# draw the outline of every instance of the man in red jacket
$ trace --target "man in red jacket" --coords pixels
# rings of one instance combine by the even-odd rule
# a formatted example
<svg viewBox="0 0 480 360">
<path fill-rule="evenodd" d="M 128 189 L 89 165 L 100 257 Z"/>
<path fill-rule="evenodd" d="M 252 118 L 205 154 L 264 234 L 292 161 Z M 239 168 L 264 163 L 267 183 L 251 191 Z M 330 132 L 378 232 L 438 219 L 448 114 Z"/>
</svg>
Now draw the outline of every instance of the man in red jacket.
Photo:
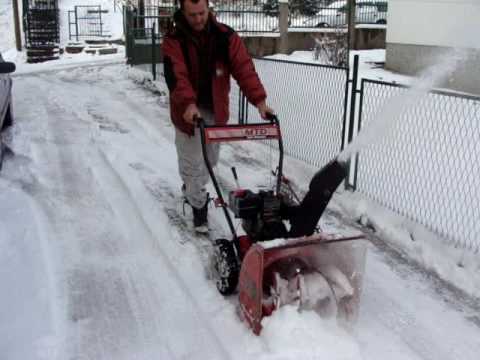
<svg viewBox="0 0 480 360">
<path fill-rule="evenodd" d="M 165 36 L 162 47 L 164 58 L 164 74 L 170 93 L 170 111 L 176 134 L 175 142 L 177 151 L 180 175 L 184 183 L 182 190 L 193 211 L 195 229 L 200 232 L 208 232 L 207 213 L 208 200 L 205 187 L 209 179 L 209 175 L 203 160 L 201 147 L 200 136 L 195 130 L 195 122 L 198 117 L 203 118 L 207 124 L 225 125 L 229 118 L 229 105 L 230 75 L 234 78 L 250 103 L 256 106 L 262 118 L 266 119 L 268 113 L 274 113 L 266 104 L 266 93 L 255 70 L 253 62 L 238 34 L 231 28 L 216 21 L 215 17 L 209 12 L 208 0 L 180 0 L 180 10 L 174 14 L 175 27 Z M 219 144 L 209 144 L 206 152 L 213 167 L 218 162 Z"/>
</svg>

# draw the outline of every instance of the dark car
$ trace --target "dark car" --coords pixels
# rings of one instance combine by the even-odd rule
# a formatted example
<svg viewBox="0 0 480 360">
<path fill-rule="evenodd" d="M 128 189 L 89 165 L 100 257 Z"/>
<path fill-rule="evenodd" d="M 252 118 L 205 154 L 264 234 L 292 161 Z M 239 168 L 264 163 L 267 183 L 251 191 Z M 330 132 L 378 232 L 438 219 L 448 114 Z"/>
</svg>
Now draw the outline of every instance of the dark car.
<svg viewBox="0 0 480 360">
<path fill-rule="evenodd" d="M 3 155 L 2 131 L 13 123 L 12 95 L 11 88 L 12 90 L 12 80 L 8 74 L 15 71 L 15 64 L 10 62 L 5 62 L 2 57 L 0 52 L 0 170 L 2 165 Z"/>
</svg>

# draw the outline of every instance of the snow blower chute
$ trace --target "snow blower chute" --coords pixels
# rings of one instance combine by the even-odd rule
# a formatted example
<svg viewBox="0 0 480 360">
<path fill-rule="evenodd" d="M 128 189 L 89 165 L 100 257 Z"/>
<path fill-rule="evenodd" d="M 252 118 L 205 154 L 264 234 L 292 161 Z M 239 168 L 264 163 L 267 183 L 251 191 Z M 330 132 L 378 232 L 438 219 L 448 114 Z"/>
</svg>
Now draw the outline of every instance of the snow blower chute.
<svg viewBox="0 0 480 360">
<path fill-rule="evenodd" d="M 241 314 L 255 334 L 260 334 L 262 317 L 270 315 L 282 305 L 294 304 L 301 310 L 316 310 L 321 316 L 336 317 L 350 321 L 357 317 L 364 262 L 364 245 L 354 241 L 364 236 L 341 237 L 317 232 L 317 224 L 333 193 L 346 176 L 346 164 L 333 160 L 316 173 L 310 182 L 309 190 L 302 200 L 292 201 L 292 197 L 285 194 L 285 179 L 282 173 L 283 163 L 283 144 L 278 117 L 271 115 L 270 122 L 242 125 L 208 126 L 200 119 L 198 123 L 200 127 L 203 156 L 218 197 L 215 201 L 215 205 L 222 208 L 233 239 L 215 239 L 214 265 L 217 274 L 216 285 L 222 295 L 232 295 L 238 287 Z M 206 143 L 244 141 L 246 140 L 278 140 L 279 161 L 276 173 L 275 189 L 255 191 L 239 188 L 229 192 L 227 205 L 206 153 Z M 231 214 L 241 221 L 245 235 L 238 235 Z M 237 172 L 232 168 L 235 179 Z"/>
</svg>

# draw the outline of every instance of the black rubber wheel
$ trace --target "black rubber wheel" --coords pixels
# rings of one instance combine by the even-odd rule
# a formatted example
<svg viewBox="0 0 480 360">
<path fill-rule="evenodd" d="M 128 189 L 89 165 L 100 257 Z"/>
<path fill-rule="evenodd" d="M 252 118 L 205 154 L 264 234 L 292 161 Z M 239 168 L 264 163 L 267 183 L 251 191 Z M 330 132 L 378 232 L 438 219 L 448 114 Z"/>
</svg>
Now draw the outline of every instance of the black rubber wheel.
<svg viewBox="0 0 480 360">
<path fill-rule="evenodd" d="M 12 110 L 12 106 L 13 105 L 9 104 L 5 117 L 2 128 L 2 130 L 5 129 L 13 124 L 13 117 Z"/>
<path fill-rule="evenodd" d="M 223 295 L 230 295 L 234 293 L 237 287 L 239 278 L 239 264 L 233 242 L 225 239 L 218 239 L 216 241 L 214 261 L 214 265 L 217 276 L 216 279 L 216 285 L 219 292 Z"/>
</svg>

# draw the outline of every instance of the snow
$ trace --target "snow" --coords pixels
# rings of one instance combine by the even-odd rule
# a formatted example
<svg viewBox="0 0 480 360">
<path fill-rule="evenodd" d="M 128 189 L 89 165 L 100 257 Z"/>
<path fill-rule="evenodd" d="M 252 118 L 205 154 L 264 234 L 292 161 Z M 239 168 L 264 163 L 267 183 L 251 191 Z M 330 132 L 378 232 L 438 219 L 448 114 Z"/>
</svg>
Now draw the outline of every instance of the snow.
<svg viewBox="0 0 480 360">
<path fill-rule="evenodd" d="M 56 299 L 57 290 L 53 281 L 53 271 L 52 266 L 55 262 L 47 241 L 49 231 L 42 213 L 35 201 L 22 190 L 10 187 L 3 179 L 0 183 L 0 211 L 3 215 L 0 219 L 0 259 L 5 266 L 1 272 L 1 276 L 3 289 L 8 289 L 8 295 L 3 293 L 0 309 L 0 320 L 9 327 L 1 327 L 2 343 L 7 339 L 12 345 L 6 348 L 2 346 L 2 353 L 13 359 L 35 359 L 37 353 L 43 353 L 50 344 L 56 340 L 54 336 L 58 322 L 57 313 L 59 306 Z M 26 342 L 32 345 L 27 347 L 22 345 Z"/>
<path fill-rule="evenodd" d="M 457 247 L 455 242 L 448 242 L 425 228 L 389 211 L 389 210 L 366 198 L 349 192 L 344 192 L 336 198 L 334 204 L 342 214 L 348 213 L 352 219 L 356 219 L 373 228 L 378 235 L 396 249 L 449 282 L 456 285 L 464 291 L 476 297 L 480 297 L 480 279 L 478 253 L 470 248 Z M 382 141 L 388 142 L 388 135 L 392 127 L 397 128 L 398 116 L 404 109 L 412 108 L 421 101 L 427 101 L 426 96 L 429 90 L 448 76 L 456 67 L 461 65 L 465 57 L 465 51 L 458 49 L 443 57 L 437 65 L 418 78 L 395 74 L 376 65 L 384 63 L 386 50 L 353 51 L 349 62 L 353 66 L 353 55 L 360 55 L 359 77 L 411 86 L 411 90 L 404 92 L 387 103 L 374 115 L 372 127 L 362 134 L 358 141 L 353 142 L 355 147 L 349 150 L 353 152 L 364 145 L 377 143 L 373 140 L 381 135 Z M 303 51 L 297 51 L 290 55 L 274 55 L 273 58 L 310 63 L 318 63 L 314 60 L 311 52 Z M 464 116 L 475 111 L 468 111 L 466 107 L 463 112 Z M 464 121 L 476 121 L 471 117 L 462 119 Z M 388 119 L 386 127 L 384 121 L 374 121 L 378 119 Z M 471 229 L 459 229 L 459 233 L 465 231 L 471 231 Z M 457 176 L 453 173 L 446 177 Z M 433 213 L 441 209 L 432 209 Z M 472 193 L 466 190 L 465 194 Z"/>
<path fill-rule="evenodd" d="M 190 235 L 171 215 L 181 211 L 180 188 L 173 137 L 166 96 L 157 94 L 167 88 L 161 79 L 152 84 L 140 71 L 123 66 L 124 54 L 97 56 L 85 54 L 65 56 L 60 60 L 41 64 L 25 65 L 9 36 L 11 23 L 3 22 L 5 5 L 0 2 L 0 49 L 5 57 L 16 61 L 18 70 L 14 76 L 15 125 L 3 137 L 13 154 L 6 157 L 0 176 L 0 250 L 2 295 L 0 299 L 0 354 L 7 360 L 40 359 L 314 359 L 452 359 L 475 360 L 480 350 L 480 308 L 477 300 L 449 287 L 432 275 L 432 271 L 472 294 L 480 295 L 480 265 L 478 255 L 450 247 L 438 246 L 438 239 L 423 228 L 355 194 L 339 190 L 320 226 L 330 233 L 365 232 L 369 239 L 359 321 L 351 330 L 308 311 L 298 312 L 295 306 L 286 306 L 264 320 L 261 337 L 254 336 L 238 318 L 236 297 L 224 298 L 217 292 L 211 275 L 209 244 Z M 241 185 L 264 184 L 270 154 L 261 146 L 224 146 L 219 171 L 222 179 L 231 179 L 230 164 L 239 164 Z M 414 80 L 373 67 L 371 63 L 384 61 L 384 50 L 360 52 L 362 77 L 409 84 Z M 285 174 L 294 174 L 294 182 L 304 192 L 315 169 L 287 156 L 285 160 Z M 228 234 L 221 214 L 211 207 L 210 214 L 220 233 Z M 311 52 L 295 52 L 289 59 L 313 62 Z M 374 234 L 359 227 L 356 221 L 375 230 Z M 71 8 L 75 2 L 63 2 L 64 8 Z"/>
<path fill-rule="evenodd" d="M 480 281 L 479 276 L 480 264 L 478 258 L 478 254 L 468 249 L 447 244 L 439 237 L 424 227 L 405 218 L 358 194 L 345 192 L 335 199 L 339 202 L 331 205 L 346 216 L 355 219 L 364 226 L 372 228 L 377 236 L 411 260 L 415 261 L 423 267 L 437 274 L 443 279 L 478 298 Z"/>
<path fill-rule="evenodd" d="M 411 83 L 414 79 L 414 78 L 389 71 L 384 69 L 381 65 L 385 63 L 385 49 L 375 49 L 373 50 L 351 51 L 350 62 L 350 67 L 353 68 L 353 59 L 354 55 L 360 55 L 359 72 L 359 78 L 361 78 L 390 82 L 407 85 Z M 312 51 L 294 51 L 291 55 L 280 54 L 276 54 L 268 57 L 274 59 L 296 61 L 305 63 L 318 64 L 319 62 L 315 60 Z"/>
<path fill-rule="evenodd" d="M 18 52 L 14 49 L 9 51 L 4 54 L 4 59 L 7 61 L 11 61 L 15 62 L 16 66 L 15 76 L 23 75 L 62 69 L 75 68 L 82 66 L 86 67 L 93 66 L 125 63 L 125 52 L 124 47 L 118 45 L 118 53 L 115 54 L 101 55 L 82 53 L 78 54 L 65 54 L 58 59 L 58 60 L 33 64 L 26 64 L 26 54 L 22 52 Z"/>
<path fill-rule="evenodd" d="M 184 239 L 186 235 L 169 221 L 169 204 L 179 207 L 180 180 L 177 174 L 173 135 L 165 102 L 130 79 L 131 73 L 122 65 L 80 67 L 15 77 L 15 104 L 17 123 L 9 133 L 8 143 L 15 155 L 6 159 L 1 175 L 2 205 L 36 218 L 39 230 L 23 218 L 3 219 L 2 227 L 8 236 L 0 241 L 5 252 L 27 255 L 16 234 L 30 233 L 29 251 L 33 259 L 19 264 L 12 255 L 3 260 L 4 268 L 26 274 L 22 283 L 28 293 L 37 293 L 36 289 L 50 289 L 24 303 L 24 293 L 11 291 L 2 298 L 0 308 L 10 310 L 2 314 L 2 324 L 15 323 L 18 330 L 0 343 L 10 359 L 45 359 L 45 352 L 55 353 L 56 358 L 113 358 L 117 359 L 184 358 L 235 359 L 306 358 L 319 359 L 327 354 L 336 359 L 381 359 L 388 355 L 396 359 L 429 358 L 430 351 L 440 359 L 453 359 L 458 352 L 464 359 L 477 359 L 479 329 L 463 315 L 476 316 L 475 310 L 455 299 L 455 295 L 440 295 L 429 285 L 428 274 L 411 269 L 406 265 L 398 272 L 395 257 L 369 246 L 360 319 L 357 328 L 352 332 L 320 319 L 316 314 L 283 307 L 277 316 L 265 319 L 262 335 L 255 337 L 238 318 L 235 298 L 225 299 L 218 294 L 210 277 L 206 244 Z M 262 175 L 255 165 L 241 162 L 252 155 L 237 145 L 224 148 L 220 174 L 227 179 L 230 163 L 237 163 L 242 166 L 241 181 L 261 182 Z M 329 215 L 321 226 L 341 232 L 350 230 Z M 287 172 L 301 164 L 286 158 Z M 22 321 L 17 314 L 22 308 L 32 315 Z M 211 217 L 221 225 L 223 217 L 211 209 Z M 44 326 L 31 332 L 32 321 Z M 450 348 L 453 343 L 463 343 L 460 349 Z M 454 328 L 441 325 L 446 318 Z M 257 159 L 269 158 L 258 153 Z M 310 169 L 304 167 L 306 179 Z M 17 311 L 10 311 L 15 303 Z"/>
<path fill-rule="evenodd" d="M 267 344 L 269 351 L 268 356 L 261 354 L 257 355 L 259 359 L 325 359 L 325 358 L 342 360 L 351 359 L 359 359 L 363 358 L 359 345 L 351 339 L 349 334 L 340 328 L 333 322 L 326 321 L 322 322 L 318 322 L 318 316 L 311 312 L 304 312 L 299 314 L 294 306 L 283 306 L 273 317 L 265 319 L 263 323 L 264 327 L 262 336 L 267 340 Z M 278 329 L 284 330 L 279 333 Z"/>
<path fill-rule="evenodd" d="M 13 13 L 11 0 L 0 0 L 0 52 L 3 54 L 4 51 L 14 47 L 15 45 L 15 40 L 13 28 Z"/>
</svg>

